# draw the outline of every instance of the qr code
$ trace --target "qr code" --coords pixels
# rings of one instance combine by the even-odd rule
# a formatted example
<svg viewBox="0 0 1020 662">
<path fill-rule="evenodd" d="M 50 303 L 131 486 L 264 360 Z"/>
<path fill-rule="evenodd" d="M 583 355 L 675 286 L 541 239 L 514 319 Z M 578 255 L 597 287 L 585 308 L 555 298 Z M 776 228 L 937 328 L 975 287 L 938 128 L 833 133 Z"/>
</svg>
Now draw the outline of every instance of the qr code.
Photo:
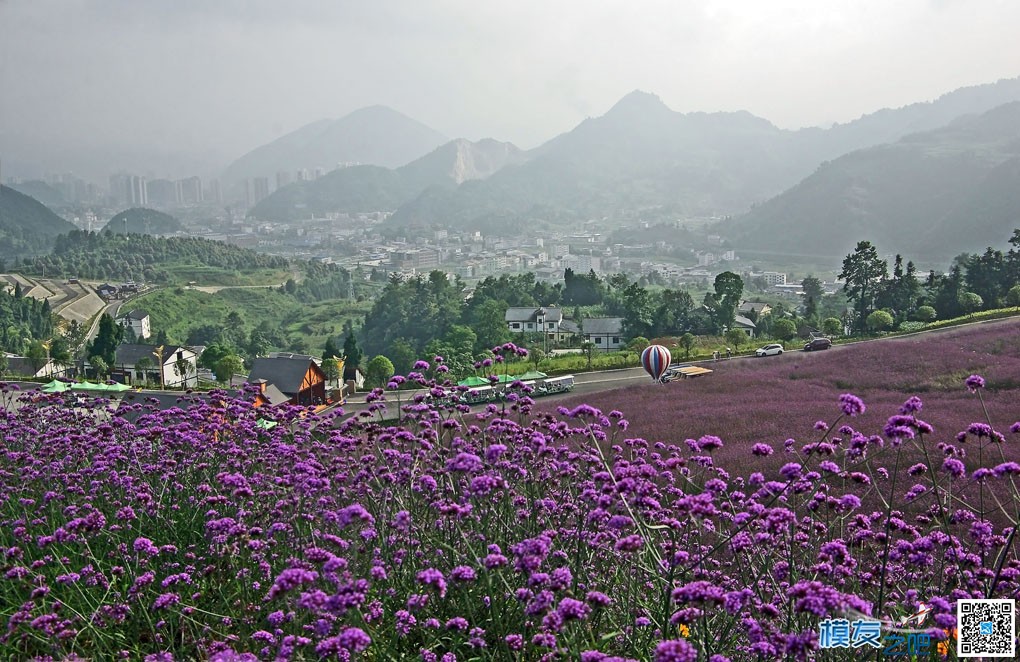
<svg viewBox="0 0 1020 662">
<path fill-rule="evenodd" d="M 959 657 L 996 657 L 1015 658 L 1015 599 L 959 599 L 957 603 L 958 638 L 957 653 Z"/>
</svg>

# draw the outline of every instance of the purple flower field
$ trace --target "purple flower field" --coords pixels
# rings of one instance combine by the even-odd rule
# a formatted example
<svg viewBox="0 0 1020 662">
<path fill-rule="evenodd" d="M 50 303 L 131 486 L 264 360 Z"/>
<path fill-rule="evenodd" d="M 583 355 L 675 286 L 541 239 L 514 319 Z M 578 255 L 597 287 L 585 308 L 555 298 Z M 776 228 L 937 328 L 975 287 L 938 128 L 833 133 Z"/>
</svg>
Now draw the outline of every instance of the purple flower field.
<svg viewBox="0 0 1020 662">
<path fill-rule="evenodd" d="M 505 411 L 493 404 L 482 413 L 415 400 L 403 403 L 400 426 L 382 422 L 397 417 L 395 397 L 380 390 L 370 394 L 374 410 L 345 421 L 319 419 L 300 407 L 278 412 L 272 431 L 255 426 L 260 410 L 226 396 L 128 420 L 67 406 L 57 393 L 0 413 L 3 441 L 0 469 L 0 656 L 11 659 L 408 660 L 620 660 L 693 661 L 816 659 L 820 619 L 872 616 L 894 625 L 924 601 L 933 606 L 933 637 L 955 624 L 956 599 L 1013 596 L 1020 588 L 1014 531 L 1019 507 L 1015 375 L 1020 375 L 1015 323 L 926 337 L 922 356 L 908 340 L 855 347 L 773 363 L 731 361 L 707 379 L 603 395 L 547 413 L 537 411 L 525 388 Z M 444 373 L 438 356 L 407 378 L 427 385 Z"/>
<path fill-rule="evenodd" d="M 951 441 L 972 422 L 986 419 L 981 403 L 963 384 L 968 375 L 981 374 L 986 381 L 983 402 L 992 421 L 1006 427 L 1020 417 L 1020 319 L 1013 318 L 971 327 L 950 328 L 940 332 L 848 346 L 824 352 L 792 353 L 782 356 L 711 363 L 714 375 L 662 385 L 649 381 L 633 387 L 585 396 L 584 402 L 600 408 L 623 410 L 630 421 L 628 434 L 652 440 L 677 443 L 711 433 L 727 441 L 727 449 L 715 453 L 722 462 L 743 462 L 752 443 L 765 442 L 779 446 L 790 437 L 804 442 L 816 437 L 815 422 L 831 419 L 833 399 L 843 392 L 851 392 L 866 401 L 869 409 L 855 420 L 857 428 L 878 433 L 907 397 L 914 395 L 924 399 L 924 419 L 935 428 L 934 441 Z M 1020 449 L 1013 443 L 1004 449 L 1010 460 L 1020 461 Z M 575 396 L 569 403 L 571 407 L 583 401 Z"/>
</svg>

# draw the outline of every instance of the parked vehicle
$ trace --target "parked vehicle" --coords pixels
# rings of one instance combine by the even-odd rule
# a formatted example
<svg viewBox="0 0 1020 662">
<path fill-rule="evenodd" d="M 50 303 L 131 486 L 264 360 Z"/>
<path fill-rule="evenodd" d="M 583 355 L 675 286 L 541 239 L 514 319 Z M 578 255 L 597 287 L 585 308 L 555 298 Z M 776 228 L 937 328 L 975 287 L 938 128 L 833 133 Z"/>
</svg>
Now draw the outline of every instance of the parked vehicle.
<svg viewBox="0 0 1020 662">
<path fill-rule="evenodd" d="M 574 386 L 574 375 L 563 376 L 545 379 L 542 385 L 539 386 L 538 395 L 561 393 L 571 391 Z"/>
<path fill-rule="evenodd" d="M 830 338 L 820 337 L 810 340 L 804 347 L 804 351 L 824 350 L 829 349 L 832 345 Z"/>
<path fill-rule="evenodd" d="M 781 355 L 784 350 L 783 345 L 779 344 L 769 344 L 755 350 L 755 356 L 760 357 L 775 355 Z"/>
</svg>

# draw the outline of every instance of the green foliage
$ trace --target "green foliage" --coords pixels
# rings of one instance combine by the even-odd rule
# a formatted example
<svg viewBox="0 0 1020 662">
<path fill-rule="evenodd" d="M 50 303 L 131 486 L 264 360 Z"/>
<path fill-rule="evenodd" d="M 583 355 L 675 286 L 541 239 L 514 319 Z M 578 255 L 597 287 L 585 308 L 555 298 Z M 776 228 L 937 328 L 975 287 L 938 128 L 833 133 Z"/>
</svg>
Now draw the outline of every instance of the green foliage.
<svg viewBox="0 0 1020 662">
<path fill-rule="evenodd" d="M 843 324 L 839 319 L 832 317 L 822 320 L 822 332 L 827 336 L 832 337 L 842 335 L 843 329 Z"/>
<path fill-rule="evenodd" d="M 346 302 L 339 307 L 336 302 L 302 303 L 274 288 L 232 288 L 210 293 L 189 289 L 166 288 L 141 296 L 133 304 L 148 311 L 154 328 L 166 335 L 165 343 L 182 344 L 224 345 L 236 353 L 247 356 L 263 356 L 271 350 L 287 350 L 295 340 L 303 339 L 311 349 L 322 347 L 328 338 L 335 337 L 341 325 L 359 319 L 370 305 Z M 237 323 L 230 327 L 231 319 Z"/>
<path fill-rule="evenodd" d="M 862 331 L 865 326 L 865 321 L 874 303 L 880 281 L 886 278 L 888 271 L 887 263 L 879 257 L 876 249 L 869 241 L 860 241 L 853 253 L 845 256 L 839 277 L 845 281 L 843 289 L 850 301 L 854 302 L 856 314 L 855 330 Z"/>
<path fill-rule="evenodd" d="M 584 306 L 602 303 L 605 292 L 605 287 L 601 280 L 593 270 L 583 276 L 576 276 L 572 269 L 568 268 L 564 270 L 564 284 L 562 300 L 565 305 L 575 305 Z"/>
<path fill-rule="evenodd" d="M 510 333 L 505 320 L 506 306 L 499 300 L 488 299 L 483 302 L 468 307 L 463 316 L 464 322 L 474 330 L 476 337 L 475 351 L 483 351 L 505 343 L 510 340 Z M 472 299 L 472 304 L 477 300 L 477 294 Z"/>
<path fill-rule="evenodd" d="M 366 368 L 366 385 L 373 388 L 385 387 L 390 377 L 394 375 L 395 371 L 393 363 L 385 356 L 381 355 L 377 355 L 370 360 Z"/>
<path fill-rule="evenodd" d="M 362 278 L 356 278 L 347 270 L 335 264 L 322 264 L 315 262 L 310 262 L 306 265 L 304 278 L 299 282 L 289 279 L 284 286 L 284 291 L 302 302 L 313 302 L 357 299 L 378 290 L 378 286 L 366 283 Z"/>
<path fill-rule="evenodd" d="M 824 296 L 824 290 L 821 280 L 811 275 L 802 280 L 801 285 L 803 291 L 804 303 L 804 318 L 813 319 L 818 315 L 818 307 Z"/>
<path fill-rule="evenodd" d="M 981 309 L 984 303 L 981 296 L 973 292 L 966 292 L 966 291 L 959 294 L 959 304 L 962 311 L 967 314 L 971 314 Z"/>
<path fill-rule="evenodd" d="M 743 293 L 744 285 L 740 276 L 732 272 L 726 271 L 717 275 L 714 281 L 714 299 L 717 304 L 716 313 L 716 321 L 719 328 L 731 327 Z"/>
<path fill-rule="evenodd" d="M 63 336 L 57 335 L 52 340 L 50 344 L 49 355 L 56 363 L 68 363 L 71 359 L 71 355 L 70 346 L 67 340 Z"/>
<path fill-rule="evenodd" d="M 38 372 L 46 365 L 48 358 L 48 352 L 46 347 L 41 340 L 33 340 L 29 345 L 25 355 L 32 366 L 34 372 Z"/>
<path fill-rule="evenodd" d="M 790 319 L 783 318 L 775 321 L 772 328 L 772 336 L 783 341 L 787 341 L 793 338 L 797 333 L 797 325 Z"/>
<path fill-rule="evenodd" d="M 410 346 L 411 354 L 419 354 L 430 340 L 443 337 L 449 330 L 451 326 L 460 322 L 463 309 L 462 284 L 459 279 L 449 280 L 444 272 L 432 271 L 427 278 L 420 276 L 405 282 L 395 279 L 390 281 L 367 315 L 360 335 L 365 353 L 378 354 L 386 350 L 396 363 L 400 363 L 391 351 L 397 338 L 401 338 Z"/>
<path fill-rule="evenodd" d="M 345 339 L 343 353 L 345 360 L 345 365 L 358 368 L 361 364 L 363 353 L 359 347 L 355 336 L 353 330 L 350 330 Z"/>
<path fill-rule="evenodd" d="M 645 336 L 637 336 L 630 340 L 630 341 L 627 345 L 627 350 L 632 351 L 641 352 L 650 345 L 650 341 Z"/>
<path fill-rule="evenodd" d="M 89 357 L 88 361 L 96 372 L 97 376 L 102 377 L 108 375 L 110 370 L 110 365 L 101 355 L 94 355 Z"/>
<path fill-rule="evenodd" d="M 34 272 L 99 280 L 133 280 L 147 282 L 185 282 L 193 280 L 206 280 L 202 275 L 211 277 L 241 273 L 265 275 L 286 270 L 289 263 L 285 258 L 266 255 L 220 242 L 193 237 L 153 237 L 148 235 L 101 233 L 75 231 L 55 238 L 53 254 L 36 258 L 29 263 Z"/>
<path fill-rule="evenodd" d="M 1012 306 L 1020 306 L 1020 285 L 1015 285 L 1009 289 L 1006 296 L 1007 303 Z"/>
<path fill-rule="evenodd" d="M 341 356 L 341 350 L 337 346 L 332 336 L 327 339 L 322 355 L 322 360 Z"/>
<path fill-rule="evenodd" d="M 107 366 L 114 366 L 116 359 L 116 349 L 123 337 L 123 328 L 117 324 L 110 315 L 104 313 L 100 319 L 96 336 L 90 345 L 87 352 L 90 357 L 96 356 L 101 357 Z"/>
<path fill-rule="evenodd" d="M 739 347 L 747 341 L 748 337 L 746 333 L 740 329 L 734 328 L 727 330 L 725 336 L 726 341 L 736 350 L 739 350 Z"/>
<path fill-rule="evenodd" d="M 51 337 L 54 331 L 52 315 L 48 301 L 20 295 L 20 287 L 14 293 L 0 292 L 0 349 L 16 354 L 23 355 L 27 351 L 29 343 L 34 340 L 43 340 Z"/>
<path fill-rule="evenodd" d="M 391 344 L 389 350 L 389 355 L 396 372 L 403 375 L 410 371 L 414 363 L 425 352 L 418 352 L 405 338 L 397 338 Z"/>
<path fill-rule="evenodd" d="M 242 358 L 234 354 L 227 354 L 218 359 L 214 365 L 213 371 L 218 381 L 223 382 L 232 382 L 233 376 L 240 373 L 244 370 L 244 364 Z"/>
<path fill-rule="evenodd" d="M 924 305 L 919 307 L 914 311 L 913 318 L 917 321 L 927 323 L 934 321 L 937 316 L 936 310 L 932 306 Z"/>
<path fill-rule="evenodd" d="M 891 314 L 884 310 L 876 310 L 869 314 L 866 320 L 866 325 L 868 330 L 874 333 L 885 331 L 891 329 L 894 323 L 894 320 Z"/>
<path fill-rule="evenodd" d="M 688 332 L 683 334 L 680 338 L 679 341 L 680 346 L 685 350 L 685 358 L 689 360 L 692 351 L 697 342 L 697 338 L 693 334 Z"/>
<path fill-rule="evenodd" d="M 322 360 L 321 366 L 327 382 L 334 383 L 341 378 L 341 374 L 339 368 L 338 359 L 333 357 L 329 357 Z"/>
</svg>

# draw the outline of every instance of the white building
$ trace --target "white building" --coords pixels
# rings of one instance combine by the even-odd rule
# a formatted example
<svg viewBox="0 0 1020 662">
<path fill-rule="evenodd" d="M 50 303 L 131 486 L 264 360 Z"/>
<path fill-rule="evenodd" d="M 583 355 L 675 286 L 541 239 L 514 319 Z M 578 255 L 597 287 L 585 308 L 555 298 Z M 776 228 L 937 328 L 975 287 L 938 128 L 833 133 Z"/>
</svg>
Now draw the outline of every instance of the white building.
<svg viewBox="0 0 1020 662">
<path fill-rule="evenodd" d="M 555 307 L 510 307 L 505 314 L 505 320 L 511 333 L 543 332 L 554 338 L 558 332 L 563 319 L 562 309 Z"/>
<path fill-rule="evenodd" d="M 151 338 L 151 331 L 150 318 L 147 312 L 139 309 L 129 311 L 125 314 L 118 316 L 117 323 L 126 330 L 129 328 L 133 331 L 135 338 L 144 340 Z"/>
</svg>

